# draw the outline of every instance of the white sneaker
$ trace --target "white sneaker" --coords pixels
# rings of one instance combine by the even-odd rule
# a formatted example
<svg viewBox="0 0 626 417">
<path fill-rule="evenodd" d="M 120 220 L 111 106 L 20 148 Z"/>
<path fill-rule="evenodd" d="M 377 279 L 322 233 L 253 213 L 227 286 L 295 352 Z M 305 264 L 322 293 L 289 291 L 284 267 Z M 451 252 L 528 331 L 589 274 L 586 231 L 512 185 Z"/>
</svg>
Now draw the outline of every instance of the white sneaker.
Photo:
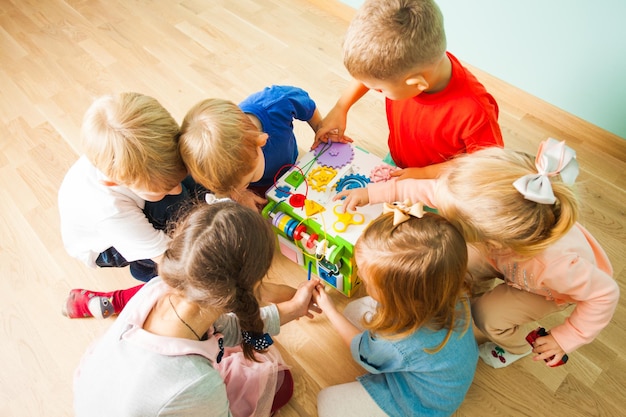
<svg viewBox="0 0 626 417">
<path fill-rule="evenodd" d="M 522 354 L 513 354 L 506 351 L 504 349 L 492 342 L 487 342 L 479 346 L 479 356 L 485 363 L 494 368 L 503 368 L 528 355 L 532 352 L 532 349 Z"/>
</svg>

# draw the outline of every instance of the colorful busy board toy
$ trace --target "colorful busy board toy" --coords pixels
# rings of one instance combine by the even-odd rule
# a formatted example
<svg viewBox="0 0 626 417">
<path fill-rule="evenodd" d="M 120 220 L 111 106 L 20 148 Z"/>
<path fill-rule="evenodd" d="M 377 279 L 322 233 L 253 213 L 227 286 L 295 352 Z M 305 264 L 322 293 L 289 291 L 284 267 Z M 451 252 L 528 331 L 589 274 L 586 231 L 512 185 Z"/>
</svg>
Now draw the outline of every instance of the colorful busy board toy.
<svg viewBox="0 0 626 417">
<path fill-rule="evenodd" d="M 384 163 L 381 159 L 358 147 L 342 143 L 322 143 L 314 150 L 307 153 L 294 165 L 287 166 L 281 171 L 282 175 L 266 193 L 268 201 L 262 212 L 263 216 L 271 221 L 272 226 L 277 235 L 281 253 L 321 279 L 348 297 L 354 295 L 360 284 L 354 263 L 354 244 L 367 225 L 382 213 L 382 204 L 360 207 L 357 212 L 343 212 L 341 201 L 333 201 L 333 197 L 342 190 L 362 187 L 366 187 L 368 183 L 388 180 L 392 171 L 396 168 Z"/>
</svg>

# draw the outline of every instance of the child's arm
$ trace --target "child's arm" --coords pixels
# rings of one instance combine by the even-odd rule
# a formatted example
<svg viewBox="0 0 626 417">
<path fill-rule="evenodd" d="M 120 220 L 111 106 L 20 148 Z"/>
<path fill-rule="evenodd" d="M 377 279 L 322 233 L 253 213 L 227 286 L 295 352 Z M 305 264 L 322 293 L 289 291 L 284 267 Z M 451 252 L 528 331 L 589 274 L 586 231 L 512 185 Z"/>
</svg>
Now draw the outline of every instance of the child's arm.
<svg viewBox="0 0 626 417">
<path fill-rule="evenodd" d="M 554 339 L 564 352 L 569 353 L 594 340 L 597 336 L 610 322 L 619 301 L 620 293 L 619 287 L 611 275 L 597 267 L 594 263 L 579 256 L 569 256 L 562 257 L 561 262 L 548 265 L 550 278 L 538 281 L 538 285 L 565 295 L 576 304 L 570 316 L 561 324 L 550 329 L 550 336 Z M 594 248 L 597 257 L 601 249 L 599 245 Z"/>
<path fill-rule="evenodd" d="M 355 326 L 342 314 L 337 310 L 333 302 L 324 289 L 323 285 L 317 285 L 313 293 L 313 297 L 316 303 L 326 315 L 330 321 L 349 348 L 353 339 L 363 332 Z"/>
<path fill-rule="evenodd" d="M 313 150 L 318 144 L 329 140 L 343 142 L 352 142 L 352 139 L 344 135 L 345 130 L 347 123 L 347 114 L 352 105 L 370 90 L 360 82 L 353 79 L 348 88 L 344 91 L 335 105 L 322 121 L 316 133 L 315 142 L 312 147 Z"/>
<path fill-rule="evenodd" d="M 315 286 L 319 284 L 319 279 L 313 279 L 300 285 L 293 298 L 284 302 L 263 307 L 259 311 L 264 324 L 264 331 L 270 335 L 277 335 L 280 331 L 280 326 L 293 320 L 305 316 L 312 318 L 314 313 L 321 313 L 321 310 L 313 304 L 312 295 Z M 222 334 L 224 338 L 224 342 L 226 346 L 234 346 L 240 343 L 242 339 L 241 330 L 237 316 L 233 313 L 228 313 L 219 317 L 214 324 L 216 331 Z"/>
<path fill-rule="evenodd" d="M 311 119 L 308 120 L 308 123 L 312 129 L 316 134 L 317 136 L 317 133 L 321 126 L 322 126 L 323 120 L 322 116 L 318 108 L 316 108 Z M 311 150 L 316 148 L 321 142 L 316 139 L 318 138 L 314 138 L 314 142 L 311 147 Z"/>
<path fill-rule="evenodd" d="M 419 168 L 415 167 L 402 169 L 395 171 L 391 172 L 391 177 L 395 177 L 399 180 L 410 179 L 433 179 L 438 178 L 445 168 L 446 169 L 453 161 L 446 161 L 444 162 Z"/>
<path fill-rule="evenodd" d="M 263 302 L 276 304 L 290 300 L 294 297 L 297 291 L 296 289 L 290 286 L 282 284 L 278 284 L 267 282 L 262 282 L 259 288 L 259 297 Z"/>
<path fill-rule="evenodd" d="M 435 188 L 437 181 L 433 179 L 424 179 L 420 180 L 410 179 L 399 181 L 396 178 L 388 181 L 369 184 L 367 188 L 360 188 L 345 190 L 336 195 L 332 200 L 339 200 L 344 199 L 343 204 L 344 210 L 354 210 L 359 206 L 386 202 L 391 203 L 397 201 L 404 201 L 409 200 L 412 204 L 421 202 L 432 208 L 436 208 L 434 197 Z"/>
<path fill-rule="evenodd" d="M 314 111 L 313 115 L 307 122 L 314 132 L 317 132 L 321 125 L 323 120 L 321 113 L 317 107 L 316 107 Z"/>
<path fill-rule="evenodd" d="M 290 300 L 276 304 L 280 318 L 280 325 L 285 324 L 295 319 L 305 316 L 313 319 L 313 312 L 317 313 L 321 312 L 320 308 L 314 305 L 312 295 L 316 285 L 319 285 L 319 279 L 311 279 L 300 284 L 295 294 Z"/>
</svg>

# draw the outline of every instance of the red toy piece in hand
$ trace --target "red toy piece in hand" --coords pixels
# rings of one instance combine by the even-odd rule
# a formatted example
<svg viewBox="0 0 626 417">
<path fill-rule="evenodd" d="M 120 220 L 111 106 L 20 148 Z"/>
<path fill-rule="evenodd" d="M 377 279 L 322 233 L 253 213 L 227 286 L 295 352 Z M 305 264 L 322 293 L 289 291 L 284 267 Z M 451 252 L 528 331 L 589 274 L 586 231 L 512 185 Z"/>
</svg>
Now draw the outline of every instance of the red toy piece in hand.
<svg viewBox="0 0 626 417">
<path fill-rule="evenodd" d="M 529 333 L 526 337 L 527 342 L 533 347 L 535 340 L 540 337 L 547 336 L 548 332 L 543 327 L 539 327 Z M 553 367 L 559 366 L 564 364 L 569 360 L 566 353 L 562 358 L 557 364 L 552 366 Z M 555 357 L 553 356 L 548 359 L 544 359 L 545 363 L 551 360 Z"/>
</svg>

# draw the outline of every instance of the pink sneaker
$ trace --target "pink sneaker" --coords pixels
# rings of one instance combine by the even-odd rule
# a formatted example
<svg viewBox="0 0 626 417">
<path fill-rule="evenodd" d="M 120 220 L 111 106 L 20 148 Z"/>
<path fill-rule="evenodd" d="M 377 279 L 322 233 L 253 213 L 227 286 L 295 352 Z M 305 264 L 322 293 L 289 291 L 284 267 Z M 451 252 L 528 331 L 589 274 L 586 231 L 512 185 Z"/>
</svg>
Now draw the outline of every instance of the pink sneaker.
<svg viewBox="0 0 626 417">
<path fill-rule="evenodd" d="M 61 313 L 68 318 L 85 318 L 89 317 L 102 318 L 107 318 L 116 313 L 110 298 L 106 294 L 82 289 L 72 289 L 69 294 Z"/>
</svg>

